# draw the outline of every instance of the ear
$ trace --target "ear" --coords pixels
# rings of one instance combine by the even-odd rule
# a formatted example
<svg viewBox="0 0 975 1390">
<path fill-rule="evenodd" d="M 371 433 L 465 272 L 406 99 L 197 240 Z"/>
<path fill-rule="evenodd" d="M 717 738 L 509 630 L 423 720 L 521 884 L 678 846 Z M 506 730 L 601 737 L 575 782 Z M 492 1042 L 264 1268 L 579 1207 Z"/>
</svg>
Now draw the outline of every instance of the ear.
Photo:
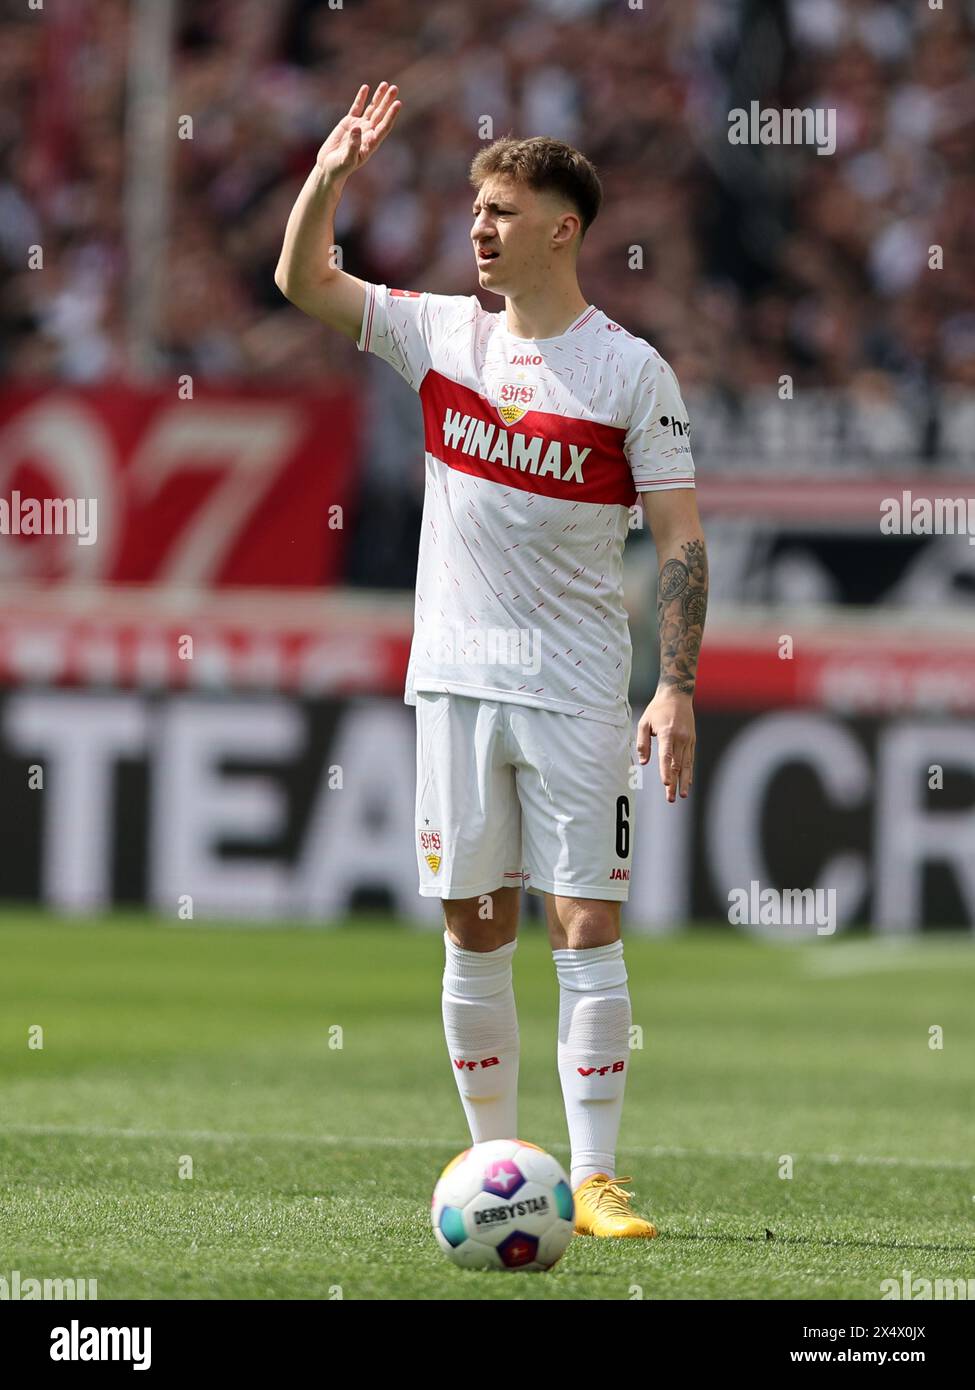
<svg viewBox="0 0 975 1390">
<path fill-rule="evenodd" d="M 572 242 L 581 228 L 581 220 L 577 214 L 570 212 L 565 212 L 560 218 L 555 234 L 555 240 L 562 245 Z"/>
</svg>

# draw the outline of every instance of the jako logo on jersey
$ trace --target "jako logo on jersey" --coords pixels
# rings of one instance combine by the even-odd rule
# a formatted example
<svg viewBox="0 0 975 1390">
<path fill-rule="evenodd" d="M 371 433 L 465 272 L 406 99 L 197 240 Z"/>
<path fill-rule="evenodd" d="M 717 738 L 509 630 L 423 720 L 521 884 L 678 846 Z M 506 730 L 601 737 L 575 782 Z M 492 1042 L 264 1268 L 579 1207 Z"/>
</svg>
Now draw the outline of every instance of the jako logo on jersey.
<svg viewBox="0 0 975 1390">
<path fill-rule="evenodd" d="M 610 1065 L 608 1065 L 597 1068 L 593 1067 L 581 1067 L 577 1068 L 578 1073 L 584 1077 L 592 1075 L 596 1073 L 601 1076 L 605 1075 L 609 1072 L 615 1073 L 623 1071 L 625 1066 L 625 1060 L 620 1060 Z"/>
<path fill-rule="evenodd" d="M 617 868 L 619 867 L 613 869 L 610 876 L 611 880 L 629 880 L 630 874 L 630 870 L 625 868 Z"/>
<path fill-rule="evenodd" d="M 493 1056 L 486 1059 L 482 1059 L 479 1061 L 470 1061 L 460 1058 L 453 1058 L 454 1065 L 459 1070 L 467 1069 L 472 1070 L 478 1067 L 484 1068 L 499 1064 L 499 1057 Z"/>
<path fill-rule="evenodd" d="M 550 475 L 563 482 L 585 483 L 581 465 L 592 451 L 590 447 L 581 448 L 568 443 L 569 461 L 563 470 L 563 447 L 560 441 L 550 441 L 542 458 L 542 448 L 545 443 L 543 436 L 527 436 L 520 433 L 508 434 L 492 424 L 447 408 L 445 412 L 442 429 L 444 443 L 467 455 L 502 464 L 540 477 Z"/>
<path fill-rule="evenodd" d="M 534 386 L 511 382 L 500 385 L 496 408 L 506 426 L 515 423 L 529 410 L 537 391 Z"/>
<path fill-rule="evenodd" d="M 660 416 L 660 425 L 665 428 L 670 428 L 672 433 L 676 436 L 689 437 L 690 429 L 690 425 L 689 421 L 682 421 L 666 416 Z"/>
<path fill-rule="evenodd" d="M 520 354 L 512 357 L 511 361 L 511 365 L 541 365 L 543 361 L 542 355 L 536 355 Z"/>
</svg>

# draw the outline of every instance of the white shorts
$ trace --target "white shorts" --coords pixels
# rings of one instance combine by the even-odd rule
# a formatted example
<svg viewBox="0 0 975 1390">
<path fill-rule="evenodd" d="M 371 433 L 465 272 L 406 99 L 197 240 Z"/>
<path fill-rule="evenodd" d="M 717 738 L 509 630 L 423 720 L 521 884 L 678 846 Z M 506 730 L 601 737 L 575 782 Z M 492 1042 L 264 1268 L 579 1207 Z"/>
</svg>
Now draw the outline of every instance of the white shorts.
<svg viewBox="0 0 975 1390">
<path fill-rule="evenodd" d="M 630 781 L 637 754 L 632 726 L 621 727 L 509 701 L 494 701 L 448 693 L 416 693 L 417 747 L 416 839 L 421 895 L 453 899 L 475 897 L 508 885 L 563 896 L 625 901 L 628 897 L 633 833 L 634 797 Z"/>
</svg>

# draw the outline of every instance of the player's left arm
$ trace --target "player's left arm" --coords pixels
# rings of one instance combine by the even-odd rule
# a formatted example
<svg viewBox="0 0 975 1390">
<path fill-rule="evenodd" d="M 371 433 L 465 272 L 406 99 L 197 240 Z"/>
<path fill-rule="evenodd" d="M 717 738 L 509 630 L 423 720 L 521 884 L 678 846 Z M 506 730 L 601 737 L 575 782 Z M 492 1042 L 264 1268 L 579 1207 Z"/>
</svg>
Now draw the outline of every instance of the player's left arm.
<svg viewBox="0 0 975 1390">
<path fill-rule="evenodd" d="M 693 705 L 698 661 L 707 609 L 708 571 L 705 543 L 693 487 L 641 492 L 643 507 L 656 544 L 658 563 L 658 590 L 657 607 L 660 644 L 660 672 L 657 690 L 638 723 L 637 751 L 641 765 L 649 762 L 652 736 L 658 738 L 658 763 L 668 802 L 686 797 L 692 785 L 696 737 Z"/>
</svg>

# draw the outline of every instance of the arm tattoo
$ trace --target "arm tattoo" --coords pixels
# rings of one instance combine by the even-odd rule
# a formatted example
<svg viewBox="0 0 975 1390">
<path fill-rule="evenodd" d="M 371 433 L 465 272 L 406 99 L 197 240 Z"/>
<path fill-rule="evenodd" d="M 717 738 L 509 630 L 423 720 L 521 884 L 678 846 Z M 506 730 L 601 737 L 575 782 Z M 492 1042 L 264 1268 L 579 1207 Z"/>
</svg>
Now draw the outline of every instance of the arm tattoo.
<svg viewBox="0 0 975 1390">
<path fill-rule="evenodd" d="M 661 568 L 658 581 L 657 618 L 660 641 L 660 684 L 687 694 L 694 694 L 697 664 L 702 640 L 707 605 L 708 585 L 707 559 L 703 540 L 692 540 L 682 545 L 684 560 L 667 559 Z"/>
</svg>

